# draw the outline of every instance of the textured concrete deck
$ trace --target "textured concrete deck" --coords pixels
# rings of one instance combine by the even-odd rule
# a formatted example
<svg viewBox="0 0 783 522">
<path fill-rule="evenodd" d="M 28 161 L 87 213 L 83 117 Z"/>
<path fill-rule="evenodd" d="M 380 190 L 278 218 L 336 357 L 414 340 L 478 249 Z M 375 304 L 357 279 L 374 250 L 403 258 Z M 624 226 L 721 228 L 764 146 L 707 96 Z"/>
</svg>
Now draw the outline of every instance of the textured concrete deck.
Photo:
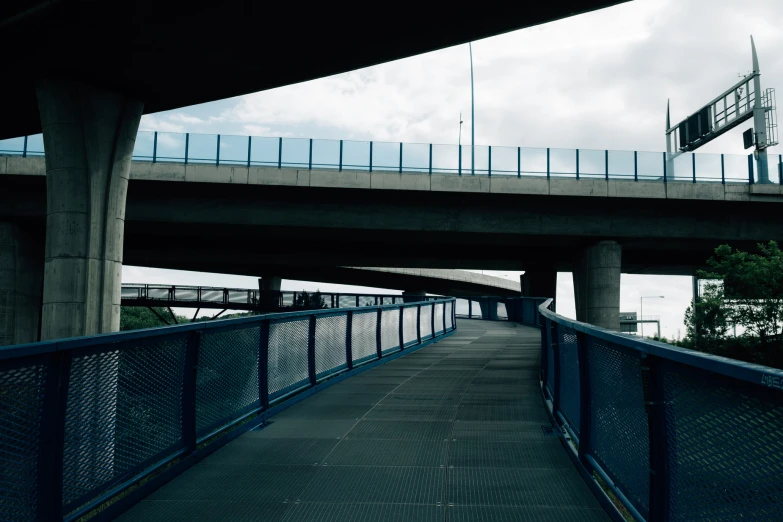
<svg viewBox="0 0 783 522">
<path fill-rule="evenodd" d="M 589 521 L 608 520 L 556 438 L 545 436 L 541 426 L 550 424 L 538 390 L 537 377 L 540 343 L 539 330 L 509 323 L 459 320 L 456 334 L 440 342 L 356 376 L 319 393 L 273 417 L 264 429 L 247 433 L 165 485 L 120 518 L 125 521 L 158 520 L 169 522 L 197 520 L 268 521 L 494 521 Z"/>
</svg>

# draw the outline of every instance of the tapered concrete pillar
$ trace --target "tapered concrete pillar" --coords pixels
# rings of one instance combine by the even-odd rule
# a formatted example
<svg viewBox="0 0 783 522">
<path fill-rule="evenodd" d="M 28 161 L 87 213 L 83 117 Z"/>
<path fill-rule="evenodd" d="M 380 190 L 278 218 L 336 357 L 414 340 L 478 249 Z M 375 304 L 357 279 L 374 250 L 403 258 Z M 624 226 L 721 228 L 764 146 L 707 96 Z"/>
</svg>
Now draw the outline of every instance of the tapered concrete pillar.
<svg viewBox="0 0 783 522">
<path fill-rule="evenodd" d="M 527 271 L 520 276 L 520 283 L 521 295 L 527 297 L 539 297 L 556 299 L 557 271 Z M 551 309 L 555 311 L 555 302 L 554 300 Z"/>
<path fill-rule="evenodd" d="M 44 259 L 44 236 L 43 231 L 6 222 L 0 222 L 0 346 L 35 342 L 39 340 L 39 330 L 42 294 Z"/>
<path fill-rule="evenodd" d="M 55 79 L 40 83 L 37 92 L 46 156 L 47 210 L 44 282 L 41 337 L 45 340 L 115 331 L 119 330 L 120 314 L 121 273 L 123 250 L 125 206 L 131 159 L 143 107 L 142 103 L 117 94 L 67 80 Z"/>
<path fill-rule="evenodd" d="M 419 290 L 406 290 L 402 292 L 404 304 L 405 303 L 418 302 L 423 300 L 426 295 L 426 292 Z"/>
<path fill-rule="evenodd" d="M 482 319 L 487 320 L 498 320 L 497 309 L 497 299 L 487 298 L 478 298 L 479 305 L 481 311 Z"/>
<path fill-rule="evenodd" d="M 259 289 L 259 304 L 261 311 L 272 311 L 279 308 L 280 304 L 280 298 L 282 278 L 274 276 L 265 276 L 258 279 Z"/>
<path fill-rule="evenodd" d="M 619 318 L 621 263 L 621 246 L 614 241 L 602 241 L 585 249 L 575 264 L 573 275 L 575 292 L 577 320 L 612 330 L 619 330 L 620 326 Z"/>
</svg>

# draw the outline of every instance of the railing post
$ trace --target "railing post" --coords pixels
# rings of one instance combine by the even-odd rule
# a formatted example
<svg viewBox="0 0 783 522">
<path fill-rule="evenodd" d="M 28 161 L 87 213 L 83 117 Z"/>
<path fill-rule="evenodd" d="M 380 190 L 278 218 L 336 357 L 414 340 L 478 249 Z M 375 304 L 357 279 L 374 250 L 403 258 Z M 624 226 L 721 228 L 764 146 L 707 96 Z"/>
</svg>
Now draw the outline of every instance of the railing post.
<svg viewBox="0 0 783 522">
<path fill-rule="evenodd" d="M 724 154 L 721 154 L 721 180 L 722 184 L 725 184 L 725 171 Z"/>
<path fill-rule="evenodd" d="M 421 344 L 422 340 L 421 335 L 421 330 L 420 326 L 421 322 L 421 304 L 418 304 L 417 307 L 416 332 L 417 330 L 417 344 Z"/>
<path fill-rule="evenodd" d="M 667 183 L 667 162 L 666 153 L 664 152 L 662 153 L 663 163 L 663 179 L 664 183 Z"/>
<path fill-rule="evenodd" d="M 692 177 L 693 183 L 696 183 L 696 156 L 694 153 L 690 153 L 692 154 Z"/>
<path fill-rule="evenodd" d="M 345 341 L 346 353 L 346 364 L 348 369 L 351 370 L 353 367 L 352 352 L 352 332 L 353 312 L 348 310 L 346 317 L 346 337 Z"/>
<path fill-rule="evenodd" d="M 488 176 L 491 176 L 492 169 L 491 164 L 492 166 L 492 149 L 491 145 L 489 146 L 488 147 Z"/>
<path fill-rule="evenodd" d="M 648 428 L 650 475 L 650 521 L 662 522 L 668 519 L 669 498 L 668 439 L 666 416 L 666 406 L 664 400 L 663 375 L 657 358 L 643 353 L 641 363 L 644 390 L 645 409 L 648 415 Z"/>
<path fill-rule="evenodd" d="M 279 136 L 278 156 L 278 169 L 281 169 L 282 165 L 282 152 L 283 138 Z"/>
<path fill-rule="evenodd" d="M 157 141 L 158 133 L 156 130 L 154 133 L 153 148 L 153 153 L 152 162 L 156 164 L 157 148 Z"/>
<path fill-rule="evenodd" d="M 748 168 L 749 184 L 754 184 L 753 165 L 753 155 L 749 153 L 748 158 Z"/>
<path fill-rule="evenodd" d="M 546 148 L 546 166 L 547 170 L 546 172 L 547 176 L 547 179 L 550 179 L 550 148 Z"/>
<path fill-rule="evenodd" d="M 399 159 L 399 173 L 402 173 L 403 167 L 403 144 L 404 143 L 400 142 Z"/>
<path fill-rule="evenodd" d="M 432 337 L 433 339 L 435 336 L 435 306 L 434 304 L 430 304 L 430 316 L 431 327 Z"/>
<path fill-rule="evenodd" d="M 316 384 L 315 354 L 315 342 L 316 320 L 317 320 L 315 315 L 311 315 L 309 321 L 308 346 L 308 368 L 309 380 L 312 387 Z"/>
<path fill-rule="evenodd" d="M 359 307 L 359 297 L 358 293 L 355 297 L 355 306 L 358 307 Z"/>
<path fill-rule="evenodd" d="M 217 137 L 217 141 L 216 160 L 216 166 L 219 166 L 220 150 L 220 134 L 218 134 Z"/>
<path fill-rule="evenodd" d="M 429 174 L 432 175 L 433 155 L 433 146 L 431 143 L 429 146 Z"/>
<path fill-rule="evenodd" d="M 374 142 L 370 141 L 369 154 L 369 172 L 373 172 L 373 143 Z"/>
<path fill-rule="evenodd" d="M 579 439 L 578 458 L 587 469 L 590 469 L 586 456 L 589 452 L 591 448 L 590 434 L 592 421 L 591 414 L 589 361 L 587 345 L 588 338 L 584 333 L 576 332 L 577 348 L 577 355 L 579 367 L 580 391 L 580 432 Z"/>
<path fill-rule="evenodd" d="M 28 137 L 27 135 L 24 136 L 23 147 L 23 152 L 22 157 L 25 158 L 27 157 L 27 153 Z"/>
<path fill-rule="evenodd" d="M 605 150 L 605 178 L 608 182 L 609 178 L 609 159 L 608 150 Z"/>
<path fill-rule="evenodd" d="M 339 164 L 338 171 L 342 171 L 343 151 L 343 141 L 342 138 L 339 142 Z"/>
<path fill-rule="evenodd" d="M 309 139 L 309 153 L 308 166 L 308 170 L 312 170 L 312 154 L 313 142 L 313 138 Z"/>
<path fill-rule="evenodd" d="M 637 151 L 634 151 L 634 181 L 638 181 L 638 155 Z"/>
<path fill-rule="evenodd" d="M 779 184 L 783 185 L 783 155 L 779 155 L 778 174 L 779 172 Z"/>
<path fill-rule="evenodd" d="M 187 339 L 183 380 L 182 409 L 182 436 L 183 442 L 188 453 L 193 453 L 196 449 L 196 387 L 197 377 L 198 355 L 201 335 L 201 331 L 197 330 L 191 332 Z"/>
<path fill-rule="evenodd" d="M 548 325 L 549 329 L 548 334 L 549 342 L 553 352 L 553 370 L 554 382 L 550 383 L 552 395 L 552 401 L 553 405 L 552 412 L 555 417 L 560 408 L 560 395 L 559 391 L 560 371 L 558 341 L 556 331 L 557 325 L 551 321 L 548 321 Z"/>
<path fill-rule="evenodd" d="M 444 335 L 446 332 L 446 323 L 447 325 L 446 317 L 446 313 L 447 307 L 445 301 L 443 305 L 443 315 L 442 313 L 443 319 L 443 329 Z"/>
<path fill-rule="evenodd" d="M 470 318 L 472 318 L 472 300 L 468 299 L 469 317 Z"/>
<path fill-rule="evenodd" d="M 252 140 L 252 136 L 248 136 L 248 147 L 247 160 L 247 164 L 248 168 L 250 167 L 251 163 L 251 152 Z"/>
<path fill-rule="evenodd" d="M 186 133 L 185 153 L 185 156 L 184 161 L 186 165 L 188 164 L 189 144 L 189 133 Z"/>
<path fill-rule="evenodd" d="M 579 180 L 580 178 L 580 158 L 579 149 L 576 149 L 576 179 Z"/>
<path fill-rule="evenodd" d="M 382 356 L 382 338 L 381 334 L 382 330 L 382 309 L 378 308 L 377 312 L 376 331 L 376 352 L 379 360 Z"/>
<path fill-rule="evenodd" d="M 461 155 L 462 148 L 461 144 L 459 145 L 458 146 L 458 175 L 462 176 L 462 153 Z"/>
<path fill-rule="evenodd" d="M 71 352 L 56 352 L 50 356 L 50 361 L 47 369 L 40 430 L 38 465 L 37 506 L 39 520 L 63 520 L 63 480 L 65 421 L 71 362 L 72 357 Z"/>
<path fill-rule="evenodd" d="M 268 361 L 270 325 L 270 320 L 263 320 L 260 325 L 259 352 L 259 371 L 258 375 L 259 383 L 259 395 L 261 407 L 266 411 L 269 407 L 268 378 Z"/>
<path fill-rule="evenodd" d="M 518 153 L 517 157 L 518 163 L 518 177 L 521 177 L 521 147 L 518 147 Z"/>
<path fill-rule="evenodd" d="M 403 350 L 405 345 L 404 336 L 404 305 L 399 307 L 399 319 L 398 323 L 399 331 L 399 339 L 400 349 Z"/>
</svg>

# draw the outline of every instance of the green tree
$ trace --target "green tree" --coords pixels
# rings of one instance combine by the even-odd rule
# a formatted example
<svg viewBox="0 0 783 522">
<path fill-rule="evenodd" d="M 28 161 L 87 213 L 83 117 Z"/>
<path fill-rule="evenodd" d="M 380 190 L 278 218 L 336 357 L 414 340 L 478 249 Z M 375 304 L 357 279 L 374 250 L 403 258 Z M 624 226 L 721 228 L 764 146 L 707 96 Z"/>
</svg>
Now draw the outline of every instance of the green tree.
<svg viewBox="0 0 783 522">
<path fill-rule="evenodd" d="M 295 310 L 311 310 L 328 308 L 324 299 L 319 291 L 310 294 L 305 291 L 296 294 L 292 309 Z"/>
<path fill-rule="evenodd" d="M 143 307 L 128 307 L 126 306 L 121 308 L 120 327 L 121 331 L 160 327 L 166 325 L 151 309 Z M 167 308 L 160 307 L 156 307 L 155 311 L 168 321 L 170 324 L 174 324 L 174 320 L 172 319 L 172 315 Z M 189 319 L 181 316 L 177 316 L 177 322 L 189 322 Z"/>
</svg>

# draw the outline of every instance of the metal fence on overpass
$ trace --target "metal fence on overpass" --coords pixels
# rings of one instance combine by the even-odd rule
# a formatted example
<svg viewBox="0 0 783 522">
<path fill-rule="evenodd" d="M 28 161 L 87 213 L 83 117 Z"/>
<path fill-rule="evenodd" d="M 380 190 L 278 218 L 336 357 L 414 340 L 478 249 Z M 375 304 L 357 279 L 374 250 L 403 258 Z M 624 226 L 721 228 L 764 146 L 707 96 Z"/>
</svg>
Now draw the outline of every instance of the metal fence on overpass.
<svg viewBox="0 0 783 522">
<path fill-rule="evenodd" d="M 144 479 L 150 480 L 134 492 L 137 496 L 260 423 L 284 401 L 295 401 L 309 392 L 369 367 L 382 358 L 394 357 L 455 331 L 453 297 L 427 302 L 266 315 L 15 346 L 0 350 L 0 520 L 75 520 L 100 507 L 99 519 L 109 519 L 136 497 L 126 495 L 110 506 L 103 504 Z"/>
<path fill-rule="evenodd" d="M 484 146 L 462 146 L 458 145 L 289 138 L 141 131 L 137 136 L 133 159 L 139 161 L 244 166 L 320 170 L 392 171 L 414 173 L 592 179 L 674 182 L 753 183 L 760 179 L 752 155 L 675 153 L 668 156 L 663 152 Z M 39 156 L 44 154 L 43 138 L 39 135 L 0 140 L 0 154 Z M 783 176 L 783 155 L 772 155 L 770 163 L 769 179 L 780 183 Z M 470 160 L 475 152 L 475 163 Z"/>
</svg>

